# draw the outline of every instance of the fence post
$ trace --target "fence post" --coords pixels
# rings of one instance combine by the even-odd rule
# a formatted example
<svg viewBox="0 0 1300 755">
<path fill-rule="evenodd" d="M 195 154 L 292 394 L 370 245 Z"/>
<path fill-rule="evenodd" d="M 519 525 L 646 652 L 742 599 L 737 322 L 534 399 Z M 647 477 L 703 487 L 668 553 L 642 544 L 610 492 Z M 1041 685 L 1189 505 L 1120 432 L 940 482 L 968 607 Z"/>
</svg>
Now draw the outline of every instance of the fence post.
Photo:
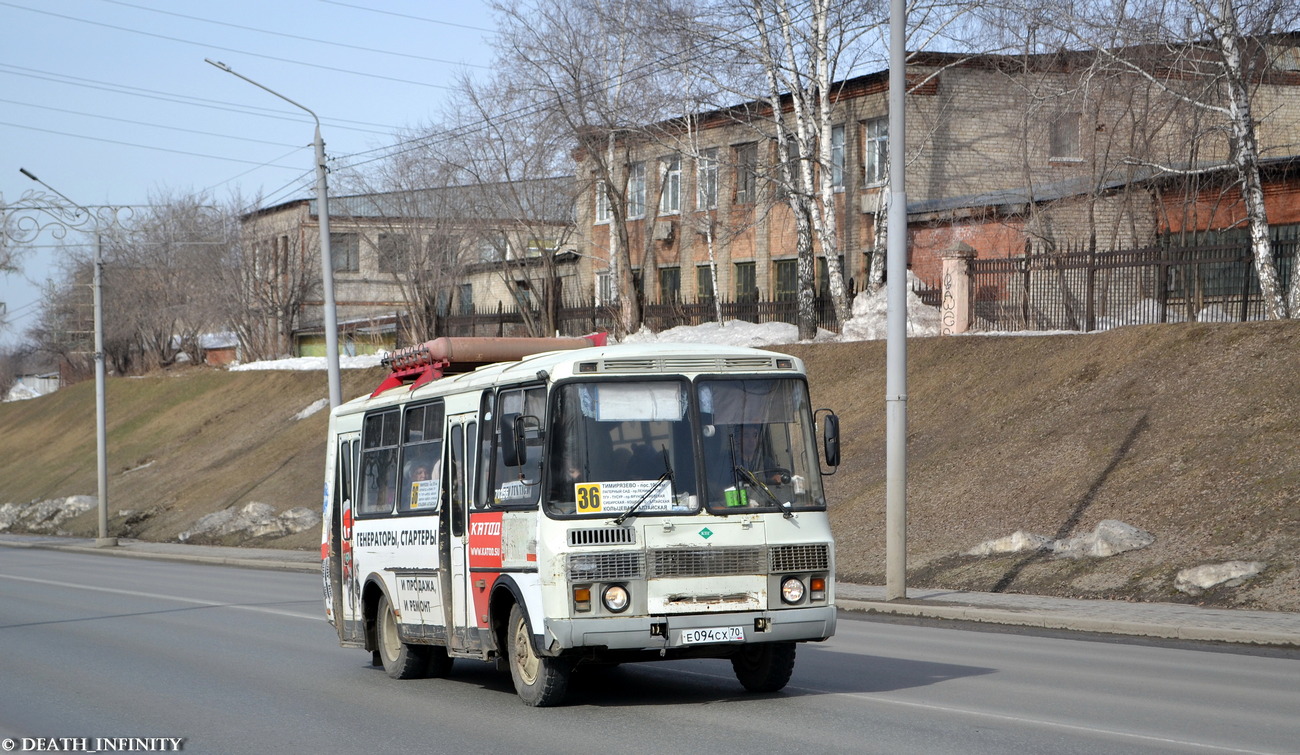
<svg viewBox="0 0 1300 755">
<path fill-rule="evenodd" d="M 972 324 L 973 302 L 973 288 L 970 270 L 970 263 L 977 255 L 976 250 L 964 242 L 959 241 L 951 248 L 941 253 L 942 265 L 942 299 L 941 314 L 942 318 L 941 335 L 953 335 L 967 332 Z"/>
</svg>

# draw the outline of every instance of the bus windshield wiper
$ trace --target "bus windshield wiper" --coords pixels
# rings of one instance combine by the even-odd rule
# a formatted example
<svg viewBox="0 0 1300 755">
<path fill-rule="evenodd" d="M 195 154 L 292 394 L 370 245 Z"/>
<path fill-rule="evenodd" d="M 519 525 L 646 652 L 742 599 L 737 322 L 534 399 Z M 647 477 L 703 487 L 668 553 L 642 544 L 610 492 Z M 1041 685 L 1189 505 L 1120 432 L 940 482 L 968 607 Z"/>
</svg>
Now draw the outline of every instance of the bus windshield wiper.
<svg viewBox="0 0 1300 755">
<path fill-rule="evenodd" d="M 648 490 L 626 511 L 621 514 L 611 522 L 615 525 L 620 525 L 636 511 L 654 492 L 658 490 L 665 480 L 673 481 L 674 476 L 668 453 L 666 446 L 662 448 L 665 465 L 665 470 Z"/>
</svg>

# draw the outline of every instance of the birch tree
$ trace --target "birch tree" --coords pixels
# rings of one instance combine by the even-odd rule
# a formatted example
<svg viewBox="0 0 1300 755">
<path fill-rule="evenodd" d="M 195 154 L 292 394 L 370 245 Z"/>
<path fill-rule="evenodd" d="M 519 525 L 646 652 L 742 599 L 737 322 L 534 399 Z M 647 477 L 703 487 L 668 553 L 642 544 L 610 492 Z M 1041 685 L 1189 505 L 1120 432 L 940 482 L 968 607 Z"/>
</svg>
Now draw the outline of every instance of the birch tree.
<svg viewBox="0 0 1300 755">
<path fill-rule="evenodd" d="M 1265 310 L 1271 320 L 1300 316 L 1300 276 L 1293 275 L 1289 293 L 1283 290 L 1269 233 L 1260 169 L 1261 152 L 1257 132 L 1262 114 L 1255 113 L 1257 89 L 1274 75 L 1276 54 L 1295 54 L 1294 36 L 1288 33 L 1300 19 L 1300 6 L 1290 0 L 1266 0 L 1245 4 L 1238 0 L 1094 0 L 1063 6 L 1017 4 L 1026 15 L 1033 15 L 1068 40 L 1095 51 L 1099 63 L 1144 80 L 1171 99 L 1210 114 L 1228 136 L 1227 160 L 1236 174 Z M 1174 174 L 1203 169 L 1195 165 L 1158 164 L 1163 171 Z M 1202 84 L 1189 88 L 1188 81 Z"/>
<path fill-rule="evenodd" d="M 635 219 L 628 197 L 629 149 L 646 124 L 659 122 L 671 114 L 665 104 L 678 102 L 671 77 L 666 75 L 663 63 L 665 51 L 676 46 L 680 54 L 683 41 L 662 34 L 664 29 L 682 25 L 672 19 L 689 14 L 689 7 L 673 0 L 582 0 L 560 3 L 543 0 L 501 0 L 493 4 L 500 17 L 499 68 L 512 76 L 515 86 L 535 103 L 535 107 L 562 125 L 574 138 L 574 154 L 586 173 L 577 177 L 582 185 L 595 186 L 609 212 L 608 237 L 609 262 L 615 282 L 618 316 L 617 329 L 622 335 L 641 326 L 641 309 L 634 285 L 629 223 Z"/>
<path fill-rule="evenodd" d="M 834 4 L 828 0 L 749 0 L 740 6 L 727 2 L 709 3 L 714 18 L 708 31 L 748 60 L 758 71 L 764 87 L 756 99 L 766 103 L 766 115 L 779 157 L 772 176 L 791 211 L 796 227 L 800 338 L 811 338 L 815 331 L 814 292 L 814 238 L 826 260 L 827 286 L 837 317 L 842 324 L 852 315 L 847 286 L 839 255 L 847 249 L 838 224 L 832 133 L 837 116 L 837 83 L 850 73 L 887 68 L 887 50 L 882 40 L 887 34 L 888 3 L 884 0 L 853 0 Z M 947 33 L 972 3 L 913 2 L 908 7 L 909 45 L 921 48 Z"/>
</svg>

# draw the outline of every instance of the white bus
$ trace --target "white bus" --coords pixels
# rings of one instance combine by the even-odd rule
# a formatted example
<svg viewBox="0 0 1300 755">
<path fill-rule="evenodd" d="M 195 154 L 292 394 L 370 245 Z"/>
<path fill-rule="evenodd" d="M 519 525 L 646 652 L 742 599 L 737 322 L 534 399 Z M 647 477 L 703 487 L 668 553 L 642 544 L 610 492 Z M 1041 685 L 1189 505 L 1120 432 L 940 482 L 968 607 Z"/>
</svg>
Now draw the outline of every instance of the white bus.
<svg viewBox="0 0 1300 755">
<path fill-rule="evenodd" d="M 757 693 L 781 690 L 792 674 L 796 642 L 825 640 L 835 631 L 834 550 L 821 477 L 839 464 L 838 418 L 827 410 L 811 411 L 802 360 L 757 349 L 681 344 L 604 346 L 602 335 L 583 339 L 440 339 L 396 353 L 386 361 L 392 372 L 374 393 L 335 408 L 329 422 L 322 553 L 325 611 L 343 646 L 364 648 L 395 679 L 447 675 L 455 657 L 495 661 L 509 670 L 519 696 L 530 706 L 558 705 L 575 666 L 648 660 L 707 657 L 729 659 L 742 686 Z M 822 421 L 822 458 L 818 456 L 815 421 Z"/>
</svg>

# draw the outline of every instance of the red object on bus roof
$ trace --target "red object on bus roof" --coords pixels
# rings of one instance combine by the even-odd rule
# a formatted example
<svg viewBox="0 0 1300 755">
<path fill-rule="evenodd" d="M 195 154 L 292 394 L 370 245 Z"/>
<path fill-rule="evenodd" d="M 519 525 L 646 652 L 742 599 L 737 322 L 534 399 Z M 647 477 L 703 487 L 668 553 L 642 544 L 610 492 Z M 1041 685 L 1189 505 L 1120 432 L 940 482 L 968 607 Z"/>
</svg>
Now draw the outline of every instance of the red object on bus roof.
<svg viewBox="0 0 1300 755">
<path fill-rule="evenodd" d="M 515 361 L 541 352 L 606 346 L 608 334 L 602 332 L 575 338 L 479 337 L 443 337 L 396 351 L 384 359 L 382 363 L 390 368 L 390 373 L 372 394 L 372 398 L 392 388 L 411 383 L 411 390 L 446 375 L 468 372 L 485 365 L 505 361 Z"/>
</svg>

